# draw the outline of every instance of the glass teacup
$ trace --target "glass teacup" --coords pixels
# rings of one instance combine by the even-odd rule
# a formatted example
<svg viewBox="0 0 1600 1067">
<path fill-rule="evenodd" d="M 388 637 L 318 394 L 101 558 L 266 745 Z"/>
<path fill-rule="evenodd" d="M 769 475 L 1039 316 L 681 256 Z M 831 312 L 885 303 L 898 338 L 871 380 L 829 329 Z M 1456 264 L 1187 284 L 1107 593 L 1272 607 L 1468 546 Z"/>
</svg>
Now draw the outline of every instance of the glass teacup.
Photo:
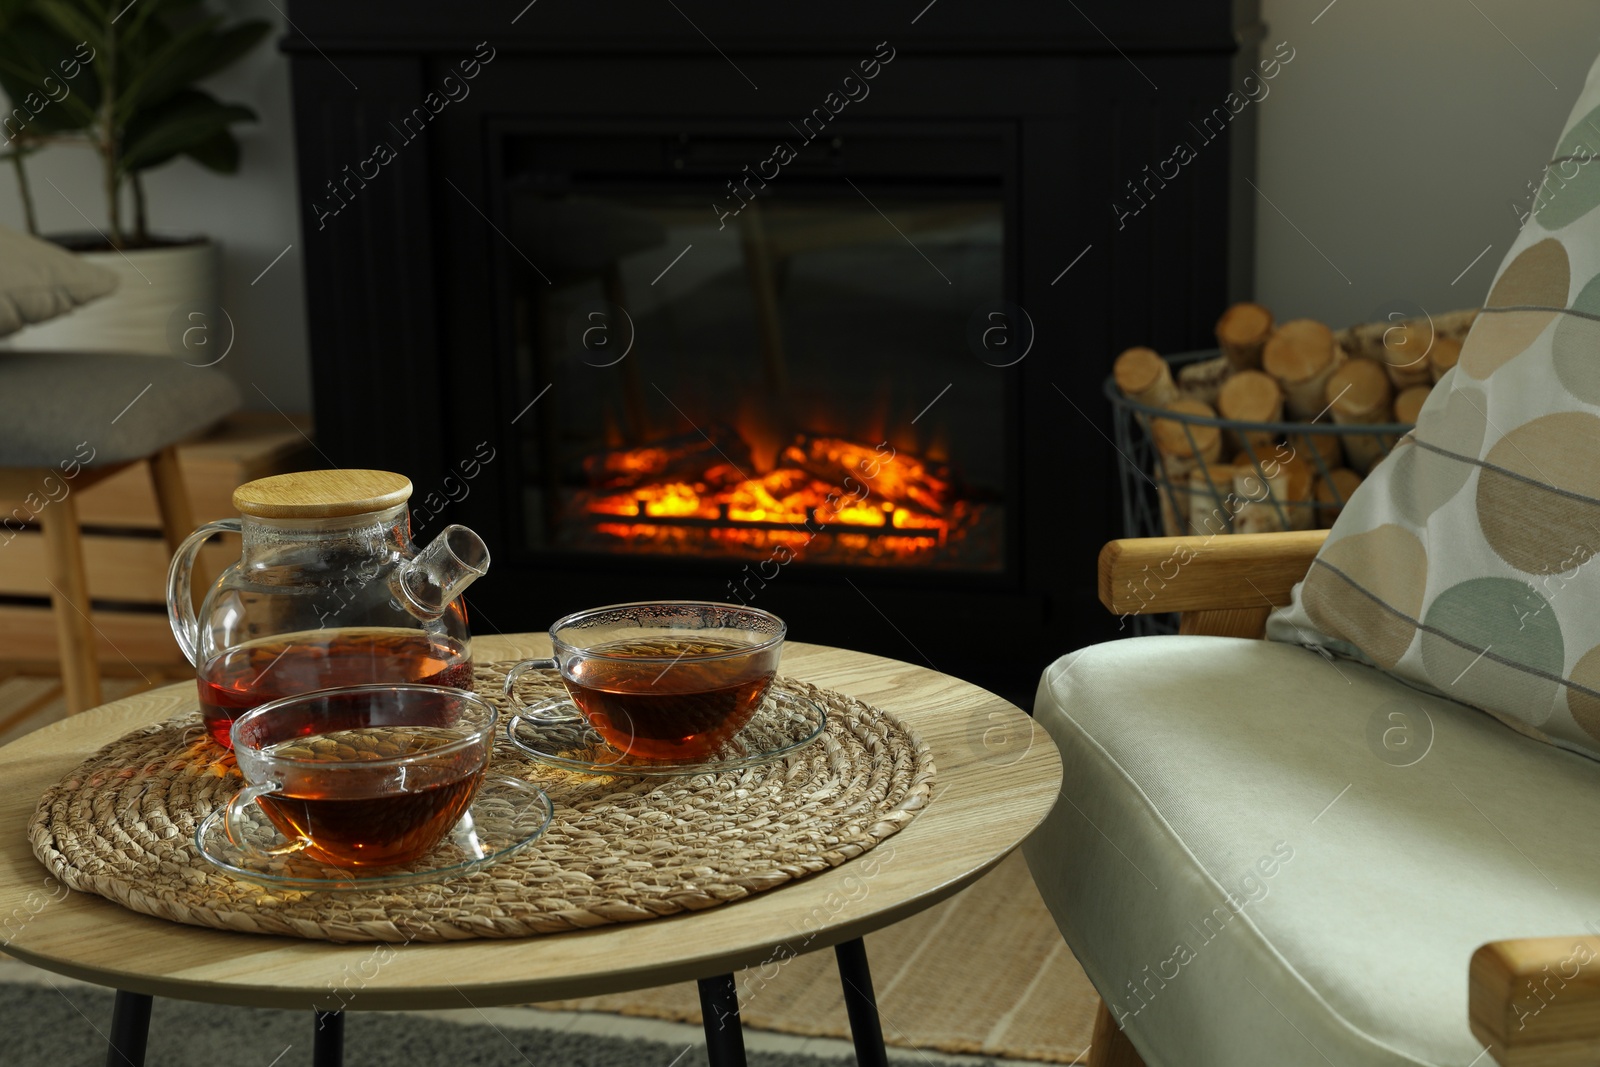
<svg viewBox="0 0 1600 1067">
<path fill-rule="evenodd" d="M 693 761 L 715 753 L 747 724 L 773 685 L 786 631 L 785 622 L 768 612 L 738 605 L 693 601 L 663 601 L 615 605 L 580 611 L 560 619 L 550 629 L 554 658 L 522 661 L 507 675 L 505 692 L 519 712 L 509 725 L 510 740 L 520 745 L 516 724 L 567 724 L 585 719 L 614 750 L 648 761 Z M 523 673 L 535 669 L 558 669 L 571 700 L 522 705 L 512 688 Z"/>
<path fill-rule="evenodd" d="M 408 863 L 428 853 L 457 824 L 474 799 L 491 755 L 499 714 L 492 705 L 465 691 L 420 684 L 376 684 L 320 690 L 268 702 L 236 719 L 232 727 L 233 750 L 247 787 L 228 802 L 225 823 L 229 839 L 240 849 L 259 855 L 242 829 L 246 806 L 255 801 L 288 842 L 267 854 L 297 852 L 335 867 L 372 867 Z"/>
</svg>

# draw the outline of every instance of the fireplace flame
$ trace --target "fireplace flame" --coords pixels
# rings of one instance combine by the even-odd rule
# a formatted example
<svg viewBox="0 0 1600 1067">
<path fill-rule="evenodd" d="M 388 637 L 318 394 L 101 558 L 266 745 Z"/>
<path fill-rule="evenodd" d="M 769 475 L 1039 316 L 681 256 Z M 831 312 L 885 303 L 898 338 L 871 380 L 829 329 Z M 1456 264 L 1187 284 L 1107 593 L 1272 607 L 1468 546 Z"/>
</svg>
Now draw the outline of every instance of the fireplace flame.
<svg viewBox="0 0 1600 1067">
<path fill-rule="evenodd" d="M 572 501 L 599 534 L 625 542 L 615 547 L 657 551 L 663 545 L 717 552 L 736 546 L 807 545 L 822 530 L 834 535 L 829 544 L 876 559 L 905 560 L 941 547 L 968 524 L 981 507 L 964 498 L 947 466 L 882 444 L 876 446 L 836 436 L 801 434 L 775 452 L 771 469 L 757 474 L 753 444 L 744 432 L 717 426 L 704 434 L 688 435 L 632 448 L 614 448 L 590 457 L 584 466 L 591 485 Z"/>
</svg>

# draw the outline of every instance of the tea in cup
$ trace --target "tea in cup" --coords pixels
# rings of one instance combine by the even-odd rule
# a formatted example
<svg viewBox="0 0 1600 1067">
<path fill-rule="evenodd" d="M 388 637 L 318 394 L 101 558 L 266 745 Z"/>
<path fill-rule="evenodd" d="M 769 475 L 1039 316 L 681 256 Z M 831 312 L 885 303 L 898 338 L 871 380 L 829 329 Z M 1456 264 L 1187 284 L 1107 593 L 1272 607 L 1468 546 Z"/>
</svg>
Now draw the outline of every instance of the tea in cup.
<svg viewBox="0 0 1600 1067">
<path fill-rule="evenodd" d="M 652 762 L 694 761 L 712 755 L 743 729 L 767 695 L 775 678 L 787 626 L 776 616 L 758 609 L 714 602 L 666 601 L 617 605 L 586 610 L 562 618 L 550 628 L 554 658 L 522 661 L 507 675 L 505 692 L 519 710 L 507 733 L 518 745 L 517 723 L 564 724 L 584 720 L 616 751 Z M 567 709 L 564 701 L 522 705 L 512 689 L 522 673 L 535 669 L 558 669 L 576 712 Z"/>
<path fill-rule="evenodd" d="M 266 854 L 299 853 L 334 867 L 374 867 L 410 863 L 429 853 L 462 818 L 475 797 L 491 756 L 498 711 L 469 692 L 421 684 L 378 684 L 320 690 L 271 701 L 243 715 L 232 726 L 233 751 L 247 786 L 227 803 L 225 827 L 233 845 L 253 854 L 263 852 L 249 844 L 242 823 L 249 803 L 256 802 L 288 843 Z"/>
</svg>

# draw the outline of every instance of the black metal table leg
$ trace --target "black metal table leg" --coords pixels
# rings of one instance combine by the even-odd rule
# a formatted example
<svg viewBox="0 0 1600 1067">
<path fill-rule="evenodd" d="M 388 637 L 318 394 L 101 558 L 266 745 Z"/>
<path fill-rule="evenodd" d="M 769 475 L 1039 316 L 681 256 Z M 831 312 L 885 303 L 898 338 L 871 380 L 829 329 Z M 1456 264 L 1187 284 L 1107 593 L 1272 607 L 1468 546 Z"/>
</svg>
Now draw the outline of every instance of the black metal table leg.
<svg viewBox="0 0 1600 1067">
<path fill-rule="evenodd" d="M 715 977 L 700 979 L 698 985 L 707 1044 L 708 1059 L 711 1067 L 747 1067 L 735 981 L 733 974 L 723 974 Z"/>
<path fill-rule="evenodd" d="M 344 1015 L 342 1011 L 315 1011 L 315 1028 L 313 1046 L 313 1067 L 342 1067 L 343 1057 Z"/>
<path fill-rule="evenodd" d="M 107 1057 L 107 1067 L 144 1067 L 152 1004 L 152 996 L 117 990 L 115 997 Z"/>
<path fill-rule="evenodd" d="M 835 945 L 836 958 L 859 1067 L 887 1067 L 887 1056 L 864 941 L 858 938 Z"/>
</svg>

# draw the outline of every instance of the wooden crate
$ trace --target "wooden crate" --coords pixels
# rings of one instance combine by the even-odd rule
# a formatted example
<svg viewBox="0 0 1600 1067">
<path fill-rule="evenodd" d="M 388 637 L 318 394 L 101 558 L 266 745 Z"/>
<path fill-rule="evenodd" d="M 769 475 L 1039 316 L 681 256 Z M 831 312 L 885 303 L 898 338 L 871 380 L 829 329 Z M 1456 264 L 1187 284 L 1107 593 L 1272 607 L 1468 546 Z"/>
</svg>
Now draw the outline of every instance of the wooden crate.
<svg viewBox="0 0 1600 1067">
<path fill-rule="evenodd" d="M 196 522 L 205 522 L 237 515 L 231 503 L 232 492 L 239 484 L 259 477 L 322 465 L 310 444 L 311 424 L 308 416 L 286 417 L 275 412 L 237 412 L 205 438 L 180 446 L 181 463 Z M 147 465 L 137 465 L 86 490 L 79 499 L 81 522 L 85 525 L 159 530 L 159 517 Z"/>
<path fill-rule="evenodd" d="M 182 660 L 163 609 L 169 555 L 160 534 L 159 517 L 148 465 L 137 464 L 76 494 L 80 523 L 85 527 L 84 550 L 90 596 L 98 603 L 92 612 L 102 661 L 113 663 L 178 663 Z M 197 523 L 235 515 L 230 495 L 239 484 L 259 477 L 321 465 L 309 441 L 311 427 L 308 417 L 285 417 L 277 413 L 239 412 L 203 438 L 179 446 L 180 462 Z M 0 603 L 0 643 L 6 660 L 56 660 L 56 632 L 47 606 Z M 43 537 L 29 529 L 0 547 L 0 597 L 48 597 Z M 238 557 L 238 538 L 230 536 L 214 540 L 202 553 L 200 566 L 213 576 Z M 2 501 L 0 514 L 10 510 L 18 501 Z"/>
</svg>

